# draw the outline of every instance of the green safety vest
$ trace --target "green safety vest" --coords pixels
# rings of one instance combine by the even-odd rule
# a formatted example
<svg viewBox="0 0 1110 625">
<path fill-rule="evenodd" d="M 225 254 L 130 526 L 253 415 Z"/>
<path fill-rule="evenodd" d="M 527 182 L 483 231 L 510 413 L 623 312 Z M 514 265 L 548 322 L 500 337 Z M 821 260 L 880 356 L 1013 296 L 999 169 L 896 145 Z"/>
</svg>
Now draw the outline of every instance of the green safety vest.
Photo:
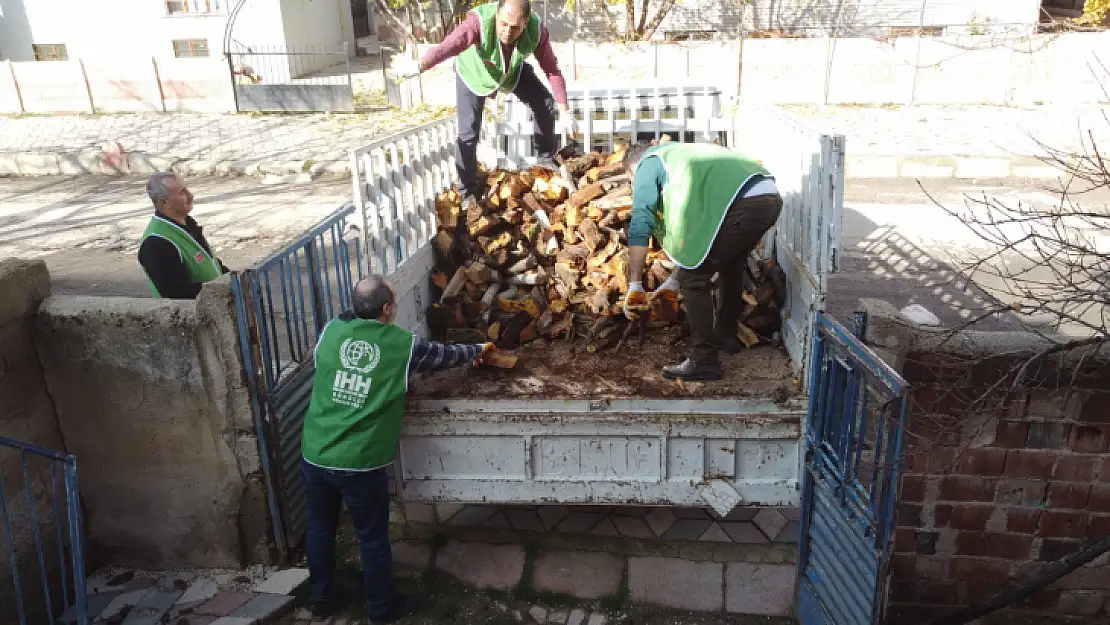
<svg viewBox="0 0 1110 625">
<path fill-rule="evenodd" d="M 302 436 L 302 454 L 306 461 L 318 466 L 337 469 L 366 470 L 386 466 L 394 460 L 397 451 L 406 399 L 409 366 L 414 340 L 411 333 L 395 325 L 357 318 L 349 320 L 340 318 L 329 322 L 321 334 L 315 349 L 315 378 L 309 406 L 305 417 Z"/>
<path fill-rule="evenodd" d="M 190 280 L 195 283 L 203 283 L 216 279 L 222 275 L 222 269 L 217 259 L 200 245 L 184 228 L 170 220 L 155 214 L 149 223 L 141 239 L 145 241 L 147 237 L 154 236 L 167 240 L 176 247 L 189 275 Z M 155 298 L 162 297 L 147 274 L 148 283 Z"/>
<path fill-rule="evenodd" d="M 773 179 L 769 172 L 754 160 L 722 146 L 700 143 L 667 143 L 647 153 L 640 163 L 650 158 L 657 158 L 661 160 L 667 176 L 660 203 L 656 210 L 656 221 L 653 235 L 671 259 L 682 268 L 691 269 L 700 266 L 707 257 L 728 210 L 740 192 L 753 176 L 760 175 Z"/>
<path fill-rule="evenodd" d="M 496 14 L 498 2 L 490 2 L 471 9 L 479 18 L 481 24 L 480 41 L 466 49 L 456 57 L 456 71 L 462 80 L 473 93 L 480 96 L 487 96 L 498 90 L 509 92 L 514 90 L 518 82 L 524 59 L 533 53 L 538 46 L 540 38 L 540 19 L 534 12 L 530 14 L 527 26 L 516 44 L 506 69 L 506 61 L 503 56 L 501 43 L 496 34 Z"/>
</svg>

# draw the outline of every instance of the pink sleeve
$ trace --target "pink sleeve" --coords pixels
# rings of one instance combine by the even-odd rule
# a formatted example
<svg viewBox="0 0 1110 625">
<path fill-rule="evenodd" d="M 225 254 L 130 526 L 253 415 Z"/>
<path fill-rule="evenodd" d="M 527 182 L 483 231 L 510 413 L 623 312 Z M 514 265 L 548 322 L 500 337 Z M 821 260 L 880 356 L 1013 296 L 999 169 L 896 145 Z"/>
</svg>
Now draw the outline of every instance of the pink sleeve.
<svg viewBox="0 0 1110 625">
<path fill-rule="evenodd" d="M 568 105 L 566 89 L 566 81 L 559 68 L 557 58 L 550 43 L 549 33 L 545 26 L 541 26 L 540 39 L 537 48 L 533 53 L 538 63 L 550 82 L 556 101 L 564 106 Z"/>
<path fill-rule="evenodd" d="M 448 59 L 456 56 L 480 40 L 480 21 L 475 13 L 469 12 L 466 19 L 462 22 L 440 43 L 426 52 L 421 62 L 423 69 L 428 70 Z"/>
</svg>

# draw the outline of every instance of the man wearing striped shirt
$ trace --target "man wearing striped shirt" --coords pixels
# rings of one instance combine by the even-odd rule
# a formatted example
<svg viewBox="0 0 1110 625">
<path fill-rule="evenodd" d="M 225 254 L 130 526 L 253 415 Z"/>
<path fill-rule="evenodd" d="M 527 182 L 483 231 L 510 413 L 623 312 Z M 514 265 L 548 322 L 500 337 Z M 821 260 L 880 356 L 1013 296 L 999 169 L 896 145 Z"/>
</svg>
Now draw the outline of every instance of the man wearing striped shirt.
<svg viewBox="0 0 1110 625">
<path fill-rule="evenodd" d="M 412 603 L 396 593 L 391 576 L 392 559 L 388 534 L 389 490 L 386 470 L 396 456 L 405 408 L 409 374 L 480 363 L 493 344 L 448 345 L 425 340 L 393 324 L 396 311 L 395 293 L 382 276 L 371 276 L 358 282 L 352 293 L 353 310 L 327 323 L 314 350 L 315 380 L 302 434 L 302 471 L 306 484 L 308 519 L 306 547 L 310 578 L 311 609 L 314 615 L 324 619 L 344 609 L 348 594 L 334 581 L 335 555 L 334 545 L 341 504 L 346 503 L 357 533 L 363 569 L 367 612 L 372 623 L 389 623 L 411 612 Z"/>
</svg>

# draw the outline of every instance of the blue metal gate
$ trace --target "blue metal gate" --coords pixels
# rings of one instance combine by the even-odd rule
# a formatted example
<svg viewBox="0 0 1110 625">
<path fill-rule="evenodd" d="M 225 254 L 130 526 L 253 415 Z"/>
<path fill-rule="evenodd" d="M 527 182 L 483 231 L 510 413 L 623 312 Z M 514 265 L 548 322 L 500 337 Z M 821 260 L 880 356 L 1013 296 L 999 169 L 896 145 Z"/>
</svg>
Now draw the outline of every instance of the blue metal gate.
<svg viewBox="0 0 1110 625">
<path fill-rule="evenodd" d="M 856 315 L 855 337 L 825 313 L 818 313 L 815 319 L 808 417 L 804 436 L 805 470 L 802 509 L 803 526 L 799 547 L 796 615 L 801 625 L 873 625 L 884 621 L 894 520 L 894 506 L 900 470 L 903 427 L 906 414 L 907 388 L 902 378 L 860 342 L 866 327 L 866 315 Z"/>
<path fill-rule="evenodd" d="M 0 557 L 8 563 L 11 585 L 0 584 L 0 622 L 27 625 L 31 623 L 71 623 L 85 625 L 89 623 L 84 562 L 85 545 L 75 457 L 5 437 L 0 437 Z"/>
<path fill-rule="evenodd" d="M 318 338 L 327 322 L 351 306 L 351 290 L 364 273 L 359 239 L 344 240 L 345 227 L 355 210 L 353 204 L 344 205 L 289 245 L 245 271 L 235 273 L 232 279 L 242 356 L 260 450 L 260 462 L 265 478 L 275 543 L 285 560 L 300 543 L 306 528 L 307 515 L 304 485 L 299 469 L 301 432 L 311 393 L 314 374 L 313 353 Z"/>
</svg>

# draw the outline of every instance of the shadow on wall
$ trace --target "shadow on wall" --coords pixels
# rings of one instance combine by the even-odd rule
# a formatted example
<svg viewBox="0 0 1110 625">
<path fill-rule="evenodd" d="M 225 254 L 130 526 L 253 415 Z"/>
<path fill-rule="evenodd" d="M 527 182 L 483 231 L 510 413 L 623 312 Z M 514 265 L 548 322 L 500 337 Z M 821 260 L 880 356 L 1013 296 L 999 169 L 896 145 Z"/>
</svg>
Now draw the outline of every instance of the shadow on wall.
<svg viewBox="0 0 1110 625">
<path fill-rule="evenodd" d="M 35 60 L 32 45 L 34 40 L 29 22 L 27 18 L 24 0 L 1 0 L 0 5 L 0 60 L 6 60 L 15 62 Z"/>
</svg>

